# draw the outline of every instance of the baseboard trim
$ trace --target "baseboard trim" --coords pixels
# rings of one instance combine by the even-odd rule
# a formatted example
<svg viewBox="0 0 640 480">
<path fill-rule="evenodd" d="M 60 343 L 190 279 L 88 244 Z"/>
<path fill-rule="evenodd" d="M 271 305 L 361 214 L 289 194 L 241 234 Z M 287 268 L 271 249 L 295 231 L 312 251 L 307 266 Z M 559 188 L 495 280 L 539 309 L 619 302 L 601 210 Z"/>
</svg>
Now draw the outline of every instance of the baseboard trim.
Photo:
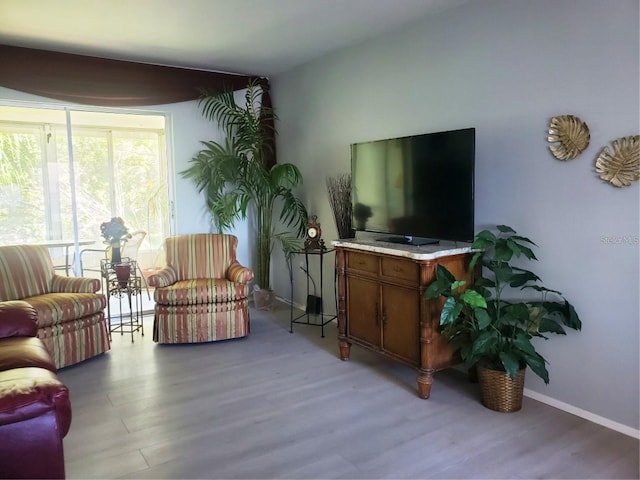
<svg viewBox="0 0 640 480">
<path fill-rule="evenodd" d="M 548 396 L 525 388 L 524 393 L 525 396 L 562 410 L 608 428 L 624 434 L 636 439 L 640 439 L 640 430 L 619 423 L 585 410 L 579 408 Z"/>
<path fill-rule="evenodd" d="M 306 308 L 306 306 L 291 301 L 291 300 L 283 298 L 283 297 L 276 295 L 275 299 L 289 306 L 293 306 L 293 308 L 304 311 Z"/>
<path fill-rule="evenodd" d="M 621 433 L 636 439 L 640 439 L 640 430 L 636 429 L 595 414 L 548 396 L 526 388 L 524 388 L 524 395 L 528 397 L 580 417 L 592 422 Z M 291 300 L 276 296 L 278 300 L 288 305 L 292 304 Z M 303 311 L 306 307 L 293 302 L 293 307 Z M 452 367 L 459 369 L 462 373 L 467 371 L 459 365 Z"/>
</svg>

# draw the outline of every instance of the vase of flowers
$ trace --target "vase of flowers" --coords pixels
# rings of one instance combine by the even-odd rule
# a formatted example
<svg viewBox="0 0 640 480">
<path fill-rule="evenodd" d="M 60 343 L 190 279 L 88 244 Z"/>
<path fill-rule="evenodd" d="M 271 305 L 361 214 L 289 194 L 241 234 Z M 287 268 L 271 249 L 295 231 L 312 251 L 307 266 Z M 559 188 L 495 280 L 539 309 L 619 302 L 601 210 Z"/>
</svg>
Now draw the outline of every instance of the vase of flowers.
<svg viewBox="0 0 640 480">
<path fill-rule="evenodd" d="M 105 243 L 111 247 L 111 263 L 114 264 L 120 263 L 121 260 L 120 249 L 122 241 L 131 238 L 127 228 L 124 223 L 124 220 L 120 217 L 112 217 L 110 221 L 102 223 L 100 227 L 102 235 L 105 241 Z"/>
</svg>

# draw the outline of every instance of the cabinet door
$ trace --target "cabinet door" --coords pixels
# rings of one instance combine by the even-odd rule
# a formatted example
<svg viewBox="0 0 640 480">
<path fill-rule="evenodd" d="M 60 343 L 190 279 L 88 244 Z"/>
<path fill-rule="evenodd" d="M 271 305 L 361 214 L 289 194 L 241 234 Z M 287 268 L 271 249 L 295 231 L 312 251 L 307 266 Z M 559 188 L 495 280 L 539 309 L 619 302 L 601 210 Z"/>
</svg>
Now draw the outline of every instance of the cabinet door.
<svg viewBox="0 0 640 480">
<path fill-rule="evenodd" d="M 378 348 L 380 344 L 379 307 L 379 289 L 378 282 L 359 278 L 347 277 L 347 335 L 352 338 L 360 340 Z"/>
<path fill-rule="evenodd" d="M 415 366 L 419 365 L 420 340 L 419 315 L 420 301 L 419 290 L 384 284 L 382 288 L 382 349 L 387 352 L 408 362 Z"/>
</svg>

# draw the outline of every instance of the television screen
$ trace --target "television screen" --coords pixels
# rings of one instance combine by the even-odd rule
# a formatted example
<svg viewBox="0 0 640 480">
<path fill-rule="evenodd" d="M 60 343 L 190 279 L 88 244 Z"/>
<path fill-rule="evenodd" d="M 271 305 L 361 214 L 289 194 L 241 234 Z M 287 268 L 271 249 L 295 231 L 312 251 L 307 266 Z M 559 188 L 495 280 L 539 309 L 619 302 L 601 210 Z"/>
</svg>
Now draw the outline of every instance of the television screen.
<svg viewBox="0 0 640 480">
<path fill-rule="evenodd" d="M 472 241 L 474 236 L 474 190 L 475 128 L 441 132 L 351 144 L 351 159 L 353 219 L 355 230 L 393 234 L 387 240 L 402 243 L 428 243 L 439 240 Z"/>
</svg>

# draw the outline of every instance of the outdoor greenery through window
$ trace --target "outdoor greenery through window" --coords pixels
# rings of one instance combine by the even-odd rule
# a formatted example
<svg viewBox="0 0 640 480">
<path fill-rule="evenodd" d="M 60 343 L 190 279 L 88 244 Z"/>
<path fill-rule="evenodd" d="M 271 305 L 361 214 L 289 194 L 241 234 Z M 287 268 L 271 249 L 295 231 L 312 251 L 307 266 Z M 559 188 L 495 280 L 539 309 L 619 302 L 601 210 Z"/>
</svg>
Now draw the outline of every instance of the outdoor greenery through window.
<svg viewBox="0 0 640 480">
<path fill-rule="evenodd" d="M 140 252 L 146 252 L 146 259 L 139 258 L 139 262 L 151 268 L 156 265 L 164 240 L 169 233 L 169 213 L 168 178 L 165 142 L 165 119 L 163 115 L 129 114 L 75 110 L 70 112 L 73 163 L 69 159 L 66 110 L 0 106 L 0 244 L 38 243 L 53 240 L 74 240 L 74 216 L 77 220 L 78 237 L 83 240 L 95 239 L 96 244 L 90 248 L 102 248 L 99 225 L 115 216 L 122 217 L 130 231 L 143 230 L 148 232 Z"/>
</svg>

